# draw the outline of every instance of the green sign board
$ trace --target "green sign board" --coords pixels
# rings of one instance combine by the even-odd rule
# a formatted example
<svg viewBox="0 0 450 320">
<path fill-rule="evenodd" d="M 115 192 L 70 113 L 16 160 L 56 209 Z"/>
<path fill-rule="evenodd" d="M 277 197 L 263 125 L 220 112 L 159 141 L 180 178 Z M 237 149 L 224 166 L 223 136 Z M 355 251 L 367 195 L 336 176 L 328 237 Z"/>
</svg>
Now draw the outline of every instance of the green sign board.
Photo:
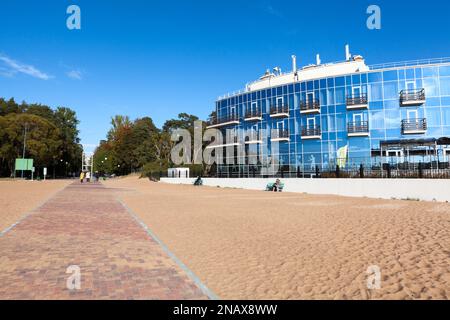
<svg viewBox="0 0 450 320">
<path fill-rule="evenodd" d="M 16 159 L 15 164 L 15 169 L 16 171 L 20 170 L 27 171 L 32 171 L 33 167 L 33 159 Z"/>
</svg>

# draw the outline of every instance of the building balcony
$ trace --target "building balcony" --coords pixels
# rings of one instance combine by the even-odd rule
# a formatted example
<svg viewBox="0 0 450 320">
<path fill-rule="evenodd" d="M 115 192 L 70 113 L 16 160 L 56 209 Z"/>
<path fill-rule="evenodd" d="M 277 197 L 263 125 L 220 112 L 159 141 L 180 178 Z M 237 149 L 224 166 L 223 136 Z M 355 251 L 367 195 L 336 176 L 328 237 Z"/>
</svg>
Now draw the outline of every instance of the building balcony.
<svg viewBox="0 0 450 320">
<path fill-rule="evenodd" d="M 402 134 L 422 134 L 426 133 L 427 129 L 427 122 L 425 118 L 419 118 L 417 119 L 408 119 L 402 120 L 401 124 L 401 128 Z"/>
<path fill-rule="evenodd" d="M 425 93 L 425 89 L 421 88 L 423 89 L 413 90 L 402 90 L 400 93 L 400 105 L 403 106 L 410 106 L 421 105 L 425 103 L 426 99 Z"/>
<path fill-rule="evenodd" d="M 321 139 L 321 131 L 320 126 L 316 126 L 314 127 L 302 127 L 301 134 L 302 139 L 306 140 L 313 139 Z"/>
<path fill-rule="evenodd" d="M 348 122 L 347 127 L 348 137 L 360 137 L 369 136 L 369 126 L 368 121 L 361 121 L 357 122 Z"/>
<path fill-rule="evenodd" d="M 289 131 L 288 130 L 280 129 L 276 129 L 275 132 L 272 133 L 271 142 L 286 142 L 290 141 L 289 135 Z"/>
<path fill-rule="evenodd" d="M 263 141 L 261 132 L 254 132 L 256 131 L 252 132 L 245 137 L 245 144 L 262 144 Z"/>
<path fill-rule="evenodd" d="M 368 98 L 367 94 L 364 93 L 357 96 L 348 96 L 346 100 L 347 110 L 364 109 L 368 109 Z"/>
<path fill-rule="evenodd" d="M 311 101 L 304 101 L 300 102 L 300 113 L 303 114 L 320 113 L 320 101 L 315 99 Z"/>
<path fill-rule="evenodd" d="M 270 111 L 270 117 L 273 118 L 280 118 L 289 117 L 289 106 L 287 105 L 278 105 L 276 106 L 271 106 Z"/>
<path fill-rule="evenodd" d="M 239 117 L 236 115 L 229 115 L 224 117 L 212 119 L 211 123 L 206 127 L 209 128 L 217 128 L 226 126 L 231 125 L 235 125 L 239 124 Z"/>
<path fill-rule="evenodd" d="M 255 111 L 247 111 L 245 114 L 245 116 L 244 121 L 249 121 L 247 122 L 256 121 L 261 121 L 262 119 L 262 112 L 259 110 Z"/>
</svg>

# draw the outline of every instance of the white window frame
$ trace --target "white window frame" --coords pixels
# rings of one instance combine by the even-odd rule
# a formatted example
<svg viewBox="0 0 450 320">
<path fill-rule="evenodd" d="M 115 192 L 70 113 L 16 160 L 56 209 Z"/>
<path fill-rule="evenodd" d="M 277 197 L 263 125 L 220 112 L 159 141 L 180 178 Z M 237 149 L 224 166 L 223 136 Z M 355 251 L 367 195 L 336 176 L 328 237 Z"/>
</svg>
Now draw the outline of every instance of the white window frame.
<svg viewBox="0 0 450 320">
<path fill-rule="evenodd" d="M 360 86 L 353 86 L 352 89 L 352 96 L 353 98 L 358 97 L 360 97 L 362 94 L 362 87 Z M 355 89 L 358 89 L 359 90 L 359 94 L 357 95 L 355 95 Z"/>
<path fill-rule="evenodd" d="M 417 121 L 418 117 L 419 119 L 419 114 L 417 109 L 410 109 L 406 111 L 407 113 L 407 120 L 411 120 L 413 119 Z M 413 117 L 410 116 L 411 114 L 415 114 L 415 116 Z"/>
<path fill-rule="evenodd" d="M 393 149 L 387 149 L 385 153 L 386 157 L 390 157 L 403 158 L 404 154 L 403 150 Z M 394 155 L 390 155 L 393 153 L 394 153 Z"/>
<path fill-rule="evenodd" d="M 276 106 L 279 107 L 283 106 L 284 104 L 284 98 L 282 97 L 277 97 L 276 100 Z M 281 105 L 280 103 L 281 100 Z"/>
<path fill-rule="evenodd" d="M 413 84 L 413 88 L 412 91 L 415 91 L 416 89 L 416 82 L 412 80 L 408 81 L 406 81 L 405 90 L 408 94 L 410 91 L 410 89 L 408 87 L 409 84 Z"/>
<path fill-rule="evenodd" d="M 310 117 L 306 119 L 306 128 L 309 129 L 314 129 L 316 126 L 316 118 L 314 117 Z M 308 124 L 310 124 L 310 121 L 312 121 L 313 125 L 312 127 Z"/>
<path fill-rule="evenodd" d="M 284 121 L 279 121 L 276 123 L 276 127 L 279 131 L 280 129 L 283 130 L 285 129 L 285 125 Z M 281 127 L 280 125 L 281 123 Z"/>
<path fill-rule="evenodd" d="M 228 115 L 233 116 L 233 115 L 235 116 L 237 115 L 236 106 L 232 106 L 231 108 L 230 106 L 230 114 Z"/>
<path fill-rule="evenodd" d="M 309 91 L 311 92 L 307 92 L 306 95 L 306 102 L 311 103 L 313 102 L 315 98 L 315 94 L 314 91 Z M 310 96 L 312 96 L 312 99 L 310 99 Z"/>
<path fill-rule="evenodd" d="M 354 113 L 353 116 L 353 123 L 354 123 L 358 122 L 356 120 L 357 117 L 360 117 L 360 122 L 362 123 L 364 120 L 364 114 L 362 113 Z"/>
<path fill-rule="evenodd" d="M 252 101 L 251 106 L 250 112 L 253 114 L 257 112 L 258 104 L 257 102 L 253 102 Z"/>
</svg>

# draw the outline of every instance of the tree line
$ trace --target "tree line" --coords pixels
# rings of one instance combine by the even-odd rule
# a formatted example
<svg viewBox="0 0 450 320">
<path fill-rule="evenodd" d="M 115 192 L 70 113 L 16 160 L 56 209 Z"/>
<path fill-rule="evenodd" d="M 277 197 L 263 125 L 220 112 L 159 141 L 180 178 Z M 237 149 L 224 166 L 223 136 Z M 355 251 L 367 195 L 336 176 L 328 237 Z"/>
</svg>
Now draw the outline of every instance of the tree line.
<svg viewBox="0 0 450 320">
<path fill-rule="evenodd" d="M 171 135 L 174 129 L 185 129 L 190 131 L 193 137 L 194 126 L 194 122 L 200 119 L 197 116 L 185 113 L 180 113 L 176 119 L 167 120 L 161 128 L 157 128 L 150 117 L 139 118 L 133 121 L 127 116 L 121 115 L 117 115 L 111 119 L 111 127 L 108 132 L 106 140 L 101 141 L 94 154 L 94 170 L 101 175 L 108 174 L 124 175 L 135 172 L 141 172 L 143 176 L 154 177 L 158 177 L 161 173 L 165 174 L 168 168 L 173 166 L 170 157 L 171 150 L 176 142 L 171 141 Z M 193 174 L 203 174 L 212 169 L 203 165 L 189 165 Z M 204 123 L 203 131 L 207 124 Z M 214 117 L 214 113 L 209 116 Z"/>
<path fill-rule="evenodd" d="M 83 150 L 80 144 L 78 127 L 79 122 L 74 111 L 69 108 L 61 107 L 53 109 L 48 106 L 40 104 L 17 103 L 13 98 L 6 100 L 0 97 L 0 176 L 9 177 L 14 175 L 15 159 L 24 157 L 34 159 L 34 165 L 36 169 L 36 175 L 42 173 L 42 168 L 46 167 L 49 176 L 58 177 L 67 176 L 81 171 L 81 159 Z"/>
</svg>

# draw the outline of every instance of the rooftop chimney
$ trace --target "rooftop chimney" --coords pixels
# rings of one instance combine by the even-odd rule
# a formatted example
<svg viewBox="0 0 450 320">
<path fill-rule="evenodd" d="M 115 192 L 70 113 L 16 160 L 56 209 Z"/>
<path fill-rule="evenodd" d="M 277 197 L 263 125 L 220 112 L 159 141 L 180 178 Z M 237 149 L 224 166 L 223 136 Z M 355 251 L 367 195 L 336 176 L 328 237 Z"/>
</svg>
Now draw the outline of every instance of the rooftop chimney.
<svg viewBox="0 0 450 320">
<path fill-rule="evenodd" d="M 346 56 L 346 61 L 350 61 L 351 59 L 350 48 L 348 44 L 345 46 Z"/>
<path fill-rule="evenodd" d="M 320 55 L 318 53 L 316 56 L 316 65 L 320 65 L 321 63 Z"/>
<path fill-rule="evenodd" d="M 290 56 L 292 57 L 292 72 L 296 73 L 297 71 L 297 67 L 296 56 L 294 55 Z"/>
</svg>

